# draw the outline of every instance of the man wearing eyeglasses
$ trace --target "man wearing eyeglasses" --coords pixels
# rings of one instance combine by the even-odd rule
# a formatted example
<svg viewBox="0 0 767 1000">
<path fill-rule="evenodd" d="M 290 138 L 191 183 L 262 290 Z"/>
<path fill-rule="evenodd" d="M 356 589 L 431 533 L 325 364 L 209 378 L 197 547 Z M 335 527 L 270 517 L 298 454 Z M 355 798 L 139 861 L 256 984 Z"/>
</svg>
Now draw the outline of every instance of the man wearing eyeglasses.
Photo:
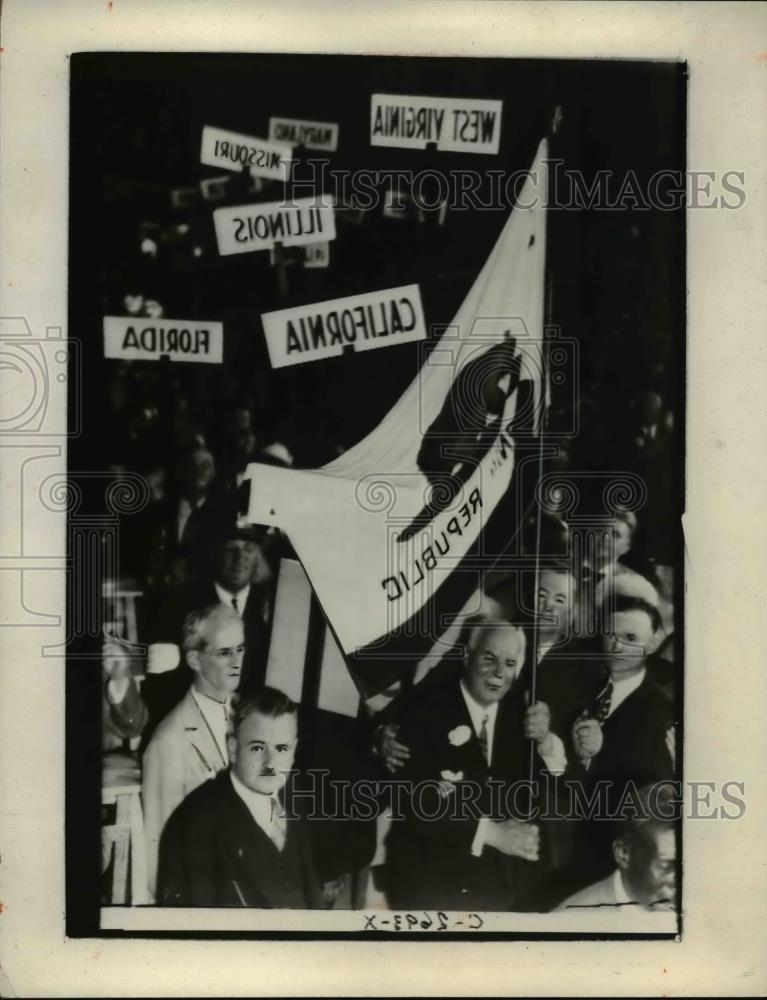
<svg viewBox="0 0 767 1000">
<path fill-rule="evenodd" d="M 231 697 L 239 685 L 245 648 L 243 622 L 235 610 L 221 603 L 191 612 L 184 620 L 182 646 L 186 662 L 193 674 L 192 685 L 178 705 L 162 721 L 152 736 L 143 758 L 143 799 L 150 892 L 154 895 L 159 841 L 167 819 L 190 792 L 228 766 L 227 738 Z"/>
</svg>

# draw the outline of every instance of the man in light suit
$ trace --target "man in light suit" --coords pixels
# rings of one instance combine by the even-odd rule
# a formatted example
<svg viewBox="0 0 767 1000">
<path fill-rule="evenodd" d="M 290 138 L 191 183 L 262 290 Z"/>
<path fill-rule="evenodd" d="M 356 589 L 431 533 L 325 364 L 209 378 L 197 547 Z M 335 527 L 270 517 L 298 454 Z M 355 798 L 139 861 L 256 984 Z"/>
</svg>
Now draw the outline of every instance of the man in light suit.
<svg viewBox="0 0 767 1000">
<path fill-rule="evenodd" d="M 313 908 L 322 906 L 322 895 L 313 860 L 306 821 L 286 809 L 281 795 L 294 760 L 297 741 L 296 705 L 282 692 L 266 687 L 257 694 L 237 700 L 227 747 L 232 766 L 191 793 L 169 819 L 161 840 L 158 901 L 163 905 L 194 906 L 241 906 L 271 908 Z"/>
<path fill-rule="evenodd" d="M 186 661 L 192 672 L 192 685 L 185 696 L 156 729 L 143 757 L 143 798 L 150 893 L 154 894 L 159 841 L 167 819 L 188 794 L 228 765 L 227 736 L 231 696 L 239 684 L 245 648 L 243 623 L 237 611 L 218 603 L 190 613 L 184 621 L 182 645 Z"/>
<path fill-rule="evenodd" d="M 675 805 L 669 793 L 670 785 L 661 783 L 641 789 L 637 797 L 638 813 L 625 822 L 612 844 L 612 853 L 616 868 L 611 874 L 568 898 L 559 906 L 559 910 L 593 909 L 599 907 L 610 907 L 620 909 L 673 910 L 676 904 L 676 837 L 672 821 L 676 814 Z"/>
<path fill-rule="evenodd" d="M 145 744 L 156 726 L 181 699 L 188 689 L 192 678 L 189 668 L 183 663 L 178 645 L 185 617 L 192 610 L 218 602 L 233 608 L 241 617 L 245 631 L 246 645 L 239 694 L 250 694 L 264 685 L 268 643 L 272 573 L 265 551 L 263 532 L 254 526 L 238 527 L 233 518 L 227 518 L 210 539 L 210 572 L 205 578 L 173 588 L 160 605 L 150 632 L 147 671 L 142 693 L 149 711 L 149 720 L 144 735 Z"/>
</svg>

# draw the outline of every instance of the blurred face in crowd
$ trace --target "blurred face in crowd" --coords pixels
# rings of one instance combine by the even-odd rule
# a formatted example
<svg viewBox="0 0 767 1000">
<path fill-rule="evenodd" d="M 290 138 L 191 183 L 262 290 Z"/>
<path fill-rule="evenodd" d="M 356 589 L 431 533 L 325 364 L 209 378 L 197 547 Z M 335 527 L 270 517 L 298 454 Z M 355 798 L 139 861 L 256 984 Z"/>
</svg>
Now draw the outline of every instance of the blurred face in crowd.
<svg viewBox="0 0 767 1000">
<path fill-rule="evenodd" d="M 187 459 L 181 469 L 181 486 L 185 495 L 190 498 L 199 498 L 206 494 L 215 476 L 215 463 L 212 455 L 207 449 L 199 448 L 193 451 Z"/>
<path fill-rule="evenodd" d="M 256 438 L 251 429 L 244 429 L 237 432 L 234 442 L 234 450 L 237 461 L 244 463 L 252 457 L 256 444 Z"/>
<path fill-rule="evenodd" d="M 647 909 L 673 909 L 675 902 L 676 876 L 676 846 L 673 828 L 649 825 L 637 843 L 625 844 L 619 839 L 614 846 L 614 851 L 616 862 L 621 871 L 629 895 Z"/>
<path fill-rule="evenodd" d="M 522 645 L 519 631 L 510 627 L 478 628 L 474 634 L 471 646 L 467 652 L 464 679 L 466 688 L 475 700 L 482 705 L 489 705 L 501 700 L 511 687 L 517 672 L 517 666 L 521 667 Z"/>
<path fill-rule="evenodd" d="M 537 598 L 538 632 L 542 637 L 551 638 L 568 634 L 572 615 L 575 590 L 574 578 L 568 573 L 545 568 L 539 575 L 539 585 Z"/>
<path fill-rule="evenodd" d="M 614 679 L 621 676 L 626 676 L 636 672 L 641 668 L 650 649 L 655 635 L 649 615 L 640 608 L 615 613 L 608 618 L 606 629 L 601 638 L 601 648 L 611 675 Z"/>
<path fill-rule="evenodd" d="M 231 735 L 228 740 L 228 748 L 231 766 L 235 774 L 245 786 L 258 793 L 268 795 L 278 792 L 285 783 L 288 771 L 292 768 L 297 744 L 297 716 L 292 713 L 271 717 L 254 711 L 241 722 L 236 735 Z"/>
<path fill-rule="evenodd" d="M 236 592 L 243 589 L 250 584 L 264 582 L 270 575 L 269 567 L 262 548 L 257 542 L 238 538 L 234 538 L 221 543 L 216 547 L 214 561 L 214 572 L 216 581 L 225 589 L 231 592 Z"/>
<path fill-rule="evenodd" d="M 231 417 L 231 428 L 236 433 L 247 431 L 251 431 L 252 427 L 251 416 L 250 411 L 245 407 L 236 407 L 233 411 Z"/>
<path fill-rule="evenodd" d="M 617 519 L 612 522 L 605 523 L 604 527 L 597 539 L 597 560 L 600 565 L 618 560 L 630 550 L 632 539 L 632 531 L 629 525 L 623 520 Z"/>
<path fill-rule="evenodd" d="M 239 619 L 229 618 L 223 621 L 212 619 L 202 626 L 202 648 L 187 651 L 186 656 L 188 664 L 195 674 L 194 687 L 203 694 L 222 702 L 236 690 L 239 684 L 245 648 L 243 625 Z"/>
</svg>

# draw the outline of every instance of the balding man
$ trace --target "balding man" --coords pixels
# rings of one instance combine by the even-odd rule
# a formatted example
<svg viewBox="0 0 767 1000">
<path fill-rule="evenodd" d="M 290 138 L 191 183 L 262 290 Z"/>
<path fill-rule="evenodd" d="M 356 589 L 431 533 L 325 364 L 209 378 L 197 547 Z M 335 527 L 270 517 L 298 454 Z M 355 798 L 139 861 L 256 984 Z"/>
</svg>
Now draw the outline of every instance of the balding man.
<svg viewBox="0 0 767 1000">
<path fill-rule="evenodd" d="M 601 907 L 650 911 L 673 910 L 676 905 L 676 834 L 673 821 L 678 818 L 678 805 L 670 794 L 671 783 L 658 783 L 641 789 L 626 811 L 631 814 L 620 823 L 612 843 L 612 861 L 615 867 L 604 879 L 590 885 L 568 898 L 559 906 L 560 910 L 583 910 Z"/>
<path fill-rule="evenodd" d="M 524 795 L 505 794 L 513 782 L 530 779 L 530 738 L 536 747 L 536 772 L 546 766 L 542 756 L 556 756 L 559 741 L 549 732 L 546 706 L 530 710 L 510 691 L 525 658 L 524 632 L 499 619 L 486 619 L 469 631 L 462 675 L 431 686 L 403 708 L 400 720 L 402 740 L 411 750 L 402 768 L 404 818 L 398 818 L 397 804 L 387 844 L 387 898 L 395 909 L 502 910 L 518 907 L 540 856 L 539 828 L 526 820 L 530 803 Z"/>
<path fill-rule="evenodd" d="M 184 620 L 182 646 L 186 662 L 192 672 L 192 684 L 186 695 L 158 726 L 143 757 L 143 796 L 150 892 L 154 893 L 159 840 L 168 817 L 190 792 L 228 766 L 227 737 L 231 697 L 238 687 L 245 649 L 243 623 L 237 611 L 222 604 L 215 604 L 190 613 Z"/>
</svg>

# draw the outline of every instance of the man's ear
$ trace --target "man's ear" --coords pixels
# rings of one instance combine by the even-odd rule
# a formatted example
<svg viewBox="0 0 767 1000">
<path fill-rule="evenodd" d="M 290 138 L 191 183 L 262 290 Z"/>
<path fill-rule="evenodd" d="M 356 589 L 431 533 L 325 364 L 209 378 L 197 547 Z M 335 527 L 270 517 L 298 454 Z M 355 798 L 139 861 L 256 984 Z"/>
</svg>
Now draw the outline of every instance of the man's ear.
<svg viewBox="0 0 767 1000">
<path fill-rule="evenodd" d="M 186 663 L 194 672 L 199 672 L 199 650 L 188 650 L 185 654 Z"/>
<path fill-rule="evenodd" d="M 235 763 L 237 749 L 237 737 L 229 731 L 226 742 L 229 761 L 230 765 Z"/>
<path fill-rule="evenodd" d="M 622 839 L 618 838 L 613 841 L 613 855 L 617 866 L 620 870 L 624 871 L 628 868 L 630 860 L 630 850 Z"/>
</svg>

